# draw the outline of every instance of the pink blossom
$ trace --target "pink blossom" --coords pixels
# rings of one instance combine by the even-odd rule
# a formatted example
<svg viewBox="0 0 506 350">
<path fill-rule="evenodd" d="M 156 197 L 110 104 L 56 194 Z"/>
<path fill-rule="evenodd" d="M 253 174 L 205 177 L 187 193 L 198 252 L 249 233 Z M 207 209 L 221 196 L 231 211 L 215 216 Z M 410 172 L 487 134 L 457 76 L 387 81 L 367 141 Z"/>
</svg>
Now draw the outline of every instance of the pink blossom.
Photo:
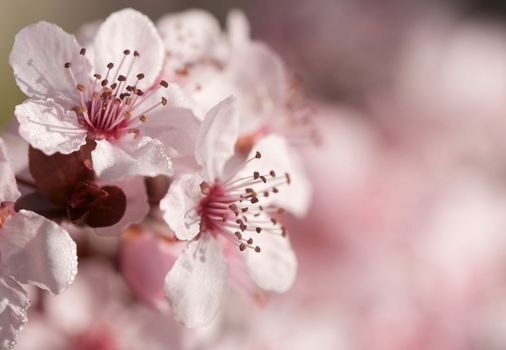
<svg viewBox="0 0 506 350">
<path fill-rule="evenodd" d="M 249 33 L 249 24 L 244 14 L 237 10 L 231 11 L 227 20 L 227 32 L 221 31 L 218 21 L 210 14 L 201 10 L 189 10 L 178 13 L 165 15 L 157 24 L 167 53 L 169 57 L 162 73 L 167 79 L 177 81 L 188 95 L 205 111 L 214 106 L 216 102 L 234 94 L 236 98 L 240 118 L 238 147 L 248 152 L 256 141 L 265 135 L 273 133 L 284 136 L 292 143 L 297 144 L 316 141 L 315 131 L 308 116 L 311 110 L 302 95 L 301 88 L 294 77 L 289 73 L 280 57 L 263 42 L 251 40 Z"/>
<path fill-rule="evenodd" d="M 306 206 L 305 185 L 299 177 L 298 168 L 293 164 L 285 142 L 282 138 L 271 136 L 262 140 L 243 163 L 232 170 L 226 170 L 226 163 L 233 155 L 239 124 L 234 98 L 228 98 L 210 110 L 205 117 L 198 138 L 195 156 L 201 171 L 184 174 L 173 182 L 168 193 L 160 204 L 165 220 L 179 239 L 189 241 L 186 248 L 178 258 L 165 280 L 167 296 L 173 313 L 178 320 L 188 327 L 204 326 L 216 315 L 224 292 L 229 271 L 226 255 L 234 267 L 237 251 L 243 251 L 248 275 L 262 289 L 283 292 L 290 288 L 294 281 L 297 263 L 284 228 L 275 216 L 278 211 L 272 204 L 272 198 L 284 190 L 285 185 L 290 185 L 294 211 L 298 205 Z"/>
<path fill-rule="evenodd" d="M 0 280 L 0 286 L 2 297 L 2 305 L 0 309 L 0 348 L 4 349 L 11 348 L 16 344 L 18 334 L 26 322 L 26 311 L 30 304 L 27 293 L 22 285 L 33 285 L 55 294 L 62 292 L 72 283 L 77 273 L 77 262 L 76 245 L 67 232 L 55 223 L 33 212 L 22 210 L 15 212 L 12 201 L 16 200 L 20 195 L 17 189 L 13 171 L 10 166 L 3 140 L 0 138 L 0 248 L 2 268 Z"/>
<path fill-rule="evenodd" d="M 143 127 L 149 118 L 169 120 L 165 126 L 168 132 L 172 128 L 179 129 L 178 121 L 170 121 L 172 113 L 177 120 L 186 119 L 186 124 L 198 123 L 193 114 L 175 106 L 163 109 L 172 98 L 168 83 L 158 80 L 164 59 L 163 44 L 153 24 L 147 17 L 132 9 L 126 9 L 113 14 L 99 27 L 93 42 L 90 58 L 86 55 L 86 49 L 80 47 L 74 37 L 53 24 L 41 22 L 28 26 L 18 33 L 11 53 L 10 60 L 18 85 L 29 99 L 17 107 L 15 113 L 20 124 L 19 133 L 34 147 L 49 155 L 56 153 L 68 154 L 77 150 L 89 139 L 95 140 L 98 146 L 91 154 L 97 176 L 107 180 L 115 180 L 134 175 L 154 176 L 161 174 L 172 175 L 171 163 L 165 147 L 160 140 L 150 137 L 148 129 L 142 134 Z M 171 140 L 161 140 L 166 144 L 178 148 L 178 137 Z"/>
</svg>

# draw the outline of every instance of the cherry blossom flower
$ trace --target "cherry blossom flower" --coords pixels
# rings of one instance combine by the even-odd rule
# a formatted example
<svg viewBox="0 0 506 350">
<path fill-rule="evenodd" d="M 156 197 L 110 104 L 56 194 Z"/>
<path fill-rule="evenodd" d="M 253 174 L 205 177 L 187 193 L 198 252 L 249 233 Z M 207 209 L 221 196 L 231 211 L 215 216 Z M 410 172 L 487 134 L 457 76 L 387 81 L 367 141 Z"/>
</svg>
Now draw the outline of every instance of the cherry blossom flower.
<svg viewBox="0 0 506 350">
<path fill-rule="evenodd" d="M 106 180 L 116 180 L 132 175 L 155 176 L 160 174 L 173 175 L 171 161 L 162 142 L 149 136 L 148 128 L 144 136 L 144 126 L 150 117 L 155 115 L 167 121 L 165 135 L 174 136 L 179 128 L 195 122 L 192 112 L 181 113 L 180 108 L 166 108 L 174 87 L 168 90 L 169 83 L 158 79 L 164 59 L 163 44 L 152 22 L 142 14 L 131 8 L 114 13 L 105 20 L 98 30 L 90 50 L 92 54 L 89 58 L 86 54 L 87 49 L 80 47 L 75 37 L 53 24 L 41 22 L 28 26 L 18 33 L 9 59 L 19 87 L 30 98 L 16 108 L 16 116 L 20 124 L 19 133 L 34 147 L 49 155 L 56 153 L 69 154 L 77 150 L 89 140 L 96 141 L 96 147 L 92 154 L 94 169 L 99 177 Z M 161 141 L 177 148 L 178 139 Z M 182 124 L 181 118 L 187 118 L 192 120 Z M 176 114 L 175 120 L 171 120 L 171 110 Z"/>
<path fill-rule="evenodd" d="M 272 198 L 283 191 L 282 187 L 290 184 L 291 202 L 288 209 L 297 211 L 298 207 L 306 206 L 306 198 L 299 195 L 306 192 L 307 184 L 299 177 L 300 169 L 291 162 L 291 156 L 288 152 L 286 142 L 281 138 L 274 136 L 264 138 L 244 162 L 232 170 L 229 160 L 233 156 L 239 125 L 234 99 L 230 97 L 221 102 L 207 113 L 198 137 L 195 156 L 201 171 L 184 174 L 173 182 L 167 194 L 160 203 L 164 218 L 179 239 L 189 241 L 186 248 L 178 258 L 165 280 L 166 293 L 174 316 L 187 327 L 204 326 L 214 317 L 219 308 L 229 271 L 225 256 L 235 268 L 238 253 L 244 254 L 246 273 L 261 289 L 284 293 L 293 284 L 297 265 L 296 258 L 286 237 L 287 232 L 276 216 L 280 210 L 273 205 Z"/>
<path fill-rule="evenodd" d="M 169 14 L 161 18 L 157 23 L 168 57 L 163 72 L 165 78 L 179 82 L 187 94 L 206 110 L 212 107 L 218 101 L 230 95 L 237 97 L 240 120 L 238 146 L 247 153 L 259 138 L 272 133 L 285 136 L 290 142 L 295 144 L 317 141 L 317 135 L 308 114 L 314 112 L 303 96 L 301 87 L 297 80 L 289 73 L 280 57 L 262 42 L 251 40 L 248 21 L 243 13 L 237 10 L 231 11 L 227 20 L 227 32 L 222 32 L 216 19 L 210 14 L 201 10 L 188 10 L 180 13 Z"/>
<path fill-rule="evenodd" d="M 22 210 L 15 212 L 13 203 L 19 196 L 13 171 L 10 167 L 4 142 L 0 138 L 0 251 L 1 255 L 0 288 L 2 299 L 0 307 L 0 349 L 7 349 L 15 346 L 19 332 L 27 321 L 26 312 L 30 304 L 27 292 L 22 285 L 33 285 L 55 294 L 60 293 L 72 283 L 77 273 L 77 264 L 76 245 L 67 232 L 55 223 L 33 212 Z"/>
</svg>

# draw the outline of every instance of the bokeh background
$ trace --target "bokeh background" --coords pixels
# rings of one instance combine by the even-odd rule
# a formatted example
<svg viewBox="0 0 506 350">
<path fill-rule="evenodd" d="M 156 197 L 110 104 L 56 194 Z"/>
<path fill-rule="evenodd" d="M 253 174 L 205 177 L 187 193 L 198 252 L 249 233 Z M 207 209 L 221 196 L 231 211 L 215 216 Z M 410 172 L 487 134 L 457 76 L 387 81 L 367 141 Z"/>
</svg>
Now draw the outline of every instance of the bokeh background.
<svg viewBox="0 0 506 350">
<path fill-rule="evenodd" d="M 223 21 L 230 8 L 243 8 L 251 22 L 253 36 L 266 42 L 279 52 L 289 67 L 300 76 L 317 112 L 314 117 L 321 130 L 322 145 L 301 150 L 314 188 L 313 206 L 306 220 L 292 222 L 292 238 L 301 264 L 295 289 L 277 299 L 260 315 L 248 309 L 239 312 L 213 341 L 216 348 L 286 349 L 401 350 L 506 350 L 506 5 L 505 1 L 357 0 L 267 1 L 177 1 L 77 0 L 0 1 L 0 122 L 4 127 L 10 119 L 15 105 L 24 99 L 15 84 L 7 58 L 15 35 L 24 26 L 39 20 L 52 21 L 72 33 L 84 23 L 105 17 L 113 11 L 131 5 L 156 20 L 165 13 L 195 7 L 206 9 Z"/>
</svg>

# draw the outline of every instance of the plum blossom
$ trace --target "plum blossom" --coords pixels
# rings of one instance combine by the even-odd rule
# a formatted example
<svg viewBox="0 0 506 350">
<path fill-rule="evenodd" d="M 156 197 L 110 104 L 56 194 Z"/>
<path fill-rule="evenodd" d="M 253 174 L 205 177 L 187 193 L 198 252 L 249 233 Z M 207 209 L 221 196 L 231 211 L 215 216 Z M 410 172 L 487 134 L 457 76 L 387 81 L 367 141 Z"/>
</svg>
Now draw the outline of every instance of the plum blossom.
<svg viewBox="0 0 506 350">
<path fill-rule="evenodd" d="M 153 116 L 167 120 L 165 136 L 175 136 L 178 132 L 167 132 L 197 122 L 192 112 L 182 113 L 180 106 L 167 106 L 176 88 L 170 87 L 166 81 L 158 79 L 164 60 L 163 44 L 154 25 L 147 17 L 132 9 L 125 9 L 112 14 L 100 26 L 89 49 L 91 55 L 86 55 L 87 49 L 80 47 L 75 37 L 53 24 L 42 22 L 27 26 L 17 34 L 10 57 L 10 61 L 17 83 L 28 99 L 16 108 L 15 114 L 19 123 L 19 134 L 33 146 L 48 155 L 56 153 L 69 154 L 77 150 L 89 140 L 96 141 L 96 147 L 92 154 L 94 169 L 98 176 L 105 180 L 116 180 L 133 175 L 152 176 L 173 174 L 172 165 L 162 141 L 177 148 L 178 138 L 170 140 L 160 140 L 150 137 L 148 129 L 144 130 L 144 124 Z M 172 112 L 176 115 L 174 120 L 170 121 Z"/>
<path fill-rule="evenodd" d="M 163 70 L 164 77 L 178 82 L 187 94 L 206 110 L 212 107 L 216 102 L 230 95 L 236 95 L 240 118 L 238 146 L 247 152 L 259 138 L 272 133 L 284 136 L 292 143 L 296 144 L 316 141 L 318 136 L 308 114 L 313 111 L 304 97 L 300 84 L 286 68 L 281 58 L 265 44 L 250 38 L 249 24 L 245 15 L 239 10 L 230 11 L 227 21 L 227 32 L 222 32 L 216 19 L 210 14 L 201 10 L 188 10 L 183 12 L 164 16 L 157 23 L 168 57 Z"/>
<path fill-rule="evenodd" d="M 285 140 L 274 135 L 263 139 L 240 165 L 230 164 L 229 160 L 233 157 L 239 126 L 239 122 L 234 98 L 229 97 L 218 104 L 206 114 L 198 137 L 195 157 L 200 167 L 199 171 L 183 174 L 172 183 L 167 194 L 159 204 L 164 218 L 178 239 L 189 241 L 185 249 L 177 259 L 165 280 L 166 293 L 175 318 L 189 328 L 207 324 L 216 314 L 219 309 L 229 273 L 229 265 L 225 259 L 234 267 L 243 267 L 248 270 L 242 275 L 247 275 L 261 289 L 277 292 L 284 292 L 290 288 L 295 279 L 297 260 L 287 237 L 287 231 L 277 218 L 280 209 L 273 205 L 273 197 L 283 191 L 282 187 L 289 185 L 292 205 L 287 208 L 297 211 L 298 202 L 307 201 L 305 184 L 300 177 L 300 169 L 292 162 Z M 245 264 L 238 263 L 243 257 Z M 242 256 L 235 256 L 242 251 Z"/>
<path fill-rule="evenodd" d="M 3 140 L 0 139 L 0 274 L 0 349 L 9 349 L 15 346 L 19 333 L 27 321 L 26 311 L 31 303 L 26 290 L 22 285 L 33 285 L 48 291 L 53 294 L 58 294 L 67 288 L 73 281 L 77 273 L 77 262 L 76 245 L 67 232 L 55 223 L 33 212 L 24 210 L 15 213 L 13 203 L 20 195 L 16 185 L 14 173 L 10 166 Z"/>
</svg>

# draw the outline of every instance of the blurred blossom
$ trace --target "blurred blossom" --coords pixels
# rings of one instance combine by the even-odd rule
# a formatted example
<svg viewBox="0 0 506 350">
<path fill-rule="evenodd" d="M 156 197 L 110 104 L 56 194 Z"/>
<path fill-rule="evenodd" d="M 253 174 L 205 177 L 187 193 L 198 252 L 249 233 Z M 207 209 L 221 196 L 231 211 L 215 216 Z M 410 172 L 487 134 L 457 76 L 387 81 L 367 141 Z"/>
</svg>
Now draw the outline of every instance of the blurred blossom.
<svg viewBox="0 0 506 350">
<path fill-rule="evenodd" d="M 400 142 L 399 147 L 409 147 L 418 157 L 432 166 L 443 167 L 461 166 L 502 173 L 504 165 L 502 153 L 504 142 L 502 134 L 505 124 L 503 116 L 506 110 L 506 46 L 504 42 L 506 31 L 500 26 L 477 22 L 463 23 L 453 20 L 443 20 L 439 19 L 425 22 L 413 28 L 408 34 L 400 60 L 398 75 L 392 89 L 386 89 L 383 93 L 372 98 L 372 115 L 378 117 L 395 142 Z"/>
<path fill-rule="evenodd" d="M 173 234 L 168 227 L 159 227 L 158 229 L 156 224 L 147 221 L 140 225 L 132 225 L 123 235 L 120 254 L 120 262 L 122 274 L 136 296 L 140 299 L 148 303 L 161 309 L 167 309 L 168 305 L 165 298 L 164 283 L 164 279 L 180 253 L 183 247 L 181 243 L 176 242 Z M 170 236 L 166 235 L 169 230 Z"/>
<path fill-rule="evenodd" d="M 176 334 L 177 328 L 173 321 L 159 313 L 139 305 L 132 304 L 129 290 L 120 277 L 107 262 L 97 260 L 83 264 L 77 280 L 61 298 L 44 300 L 44 309 L 32 311 L 34 322 L 30 322 L 26 328 L 27 336 L 18 344 L 17 349 L 70 349 L 83 350 L 88 349 L 105 350 L 128 349 L 167 349 L 167 345 L 175 349 L 179 348 L 179 338 Z"/>
</svg>

